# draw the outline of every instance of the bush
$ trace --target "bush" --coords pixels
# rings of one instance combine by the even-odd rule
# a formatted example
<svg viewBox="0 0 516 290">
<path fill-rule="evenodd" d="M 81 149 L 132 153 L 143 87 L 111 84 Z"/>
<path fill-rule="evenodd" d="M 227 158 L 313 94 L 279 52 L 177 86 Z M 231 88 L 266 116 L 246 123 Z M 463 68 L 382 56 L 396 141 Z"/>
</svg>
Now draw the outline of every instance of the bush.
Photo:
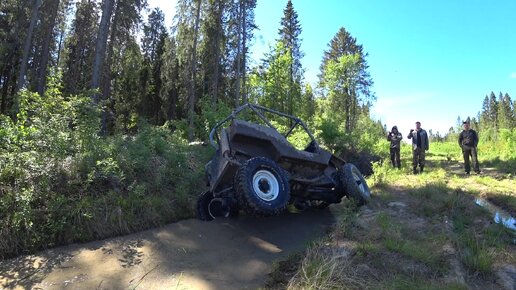
<svg viewBox="0 0 516 290">
<path fill-rule="evenodd" d="M 99 113 L 87 96 L 63 96 L 58 85 L 51 83 L 44 96 L 25 91 L 20 92 L 20 110 L 16 121 L 0 115 L 0 257 L 6 257 L 64 243 L 104 238 L 156 226 L 193 215 L 193 198 L 202 182 L 203 166 L 211 151 L 203 146 L 189 146 L 180 131 L 171 132 L 167 127 L 153 127 L 141 123 L 135 136 L 118 135 L 102 138 L 98 136 L 100 122 Z"/>
</svg>

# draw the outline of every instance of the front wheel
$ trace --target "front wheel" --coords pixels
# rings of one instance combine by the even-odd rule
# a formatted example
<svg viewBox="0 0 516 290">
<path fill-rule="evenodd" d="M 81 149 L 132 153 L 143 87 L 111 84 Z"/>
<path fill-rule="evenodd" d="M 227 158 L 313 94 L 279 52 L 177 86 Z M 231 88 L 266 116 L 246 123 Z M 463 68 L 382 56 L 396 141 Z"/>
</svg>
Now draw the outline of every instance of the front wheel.
<svg viewBox="0 0 516 290">
<path fill-rule="evenodd" d="M 346 188 L 346 192 L 348 197 L 356 202 L 360 206 L 365 204 L 369 202 L 371 198 L 371 194 L 368 186 L 363 176 L 356 166 L 350 163 L 346 163 L 343 167 L 343 176 L 342 185 Z"/>
<path fill-rule="evenodd" d="M 285 209 L 290 198 L 290 189 L 287 174 L 273 161 L 267 158 L 261 157 L 256 157 L 246 161 L 237 171 L 235 179 L 235 186 L 239 203 L 249 213 L 261 215 L 274 215 L 278 214 Z"/>
</svg>

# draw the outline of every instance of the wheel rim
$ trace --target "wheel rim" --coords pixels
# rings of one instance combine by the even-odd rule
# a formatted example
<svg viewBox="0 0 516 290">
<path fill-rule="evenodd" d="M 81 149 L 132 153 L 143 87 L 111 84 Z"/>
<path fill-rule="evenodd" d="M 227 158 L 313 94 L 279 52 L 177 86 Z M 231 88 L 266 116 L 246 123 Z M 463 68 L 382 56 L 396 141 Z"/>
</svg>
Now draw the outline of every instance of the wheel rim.
<svg viewBox="0 0 516 290">
<path fill-rule="evenodd" d="M 253 182 L 253 189 L 257 196 L 261 199 L 265 201 L 271 201 L 277 198 L 279 194 L 279 183 L 275 175 L 269 171 L 265 170 L 259 170 L 254 174 L 252 184 Z"/>
<path fill-rule="evenodd" d="M 352 174 L 355 182 L 360 191 L 364 196 L 365 193 L 365 187 L 361 177 L 356 173 L 354 171 Z"/>
</svg>

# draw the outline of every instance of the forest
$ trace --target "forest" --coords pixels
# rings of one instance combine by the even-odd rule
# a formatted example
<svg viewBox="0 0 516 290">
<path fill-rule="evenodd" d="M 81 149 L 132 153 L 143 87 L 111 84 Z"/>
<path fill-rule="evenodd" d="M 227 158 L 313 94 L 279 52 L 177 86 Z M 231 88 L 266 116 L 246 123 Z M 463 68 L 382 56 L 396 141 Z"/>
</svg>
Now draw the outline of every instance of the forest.
<svg viewBox="0 0 516 290">
<path fill-rule="evenodd" d="M 302 27 L 291 0 L 285 7 L 275 43 L 258 64 L 250 65 L 250 45 L 257 28 L 254 19 L 255 0 L 179 0 L 172 27 L 165 27 L 165 16 L 159 8 L 149 9 L 145 0 L 3 0 L 0 4 L 0 258 L 31 252 L 38 249 L 79 241 L 86 241 L 133 232 L 193 216 L 195 199 L 203 185 L 203 167 L 212 154 L 212 149 L 202 145 L 214 124 L 237 106 L 250 102 L 298 116 L 307 123 L 323 146 L 341 155 L 348 151 L 367 152 L 386 158 L 388 150 L 385 125 L 370 117 L 370 110 L 376 99 L 365 48 L 343 27 L 336 31 L 321 59 L 319 78 L 316 87 L 305 81 L 301 60 L 304 54 L 300 37 Z M 513 174 L 516 170 L 516 102 L 506 93 L 490 93 L 484 100 L 478 115 L 470 119 L 481 138 L 480 159 Z M 433 135 L 431 141 L 455 145 L 460 128 L 453 125 L 445 136 Z M 460 156 L 457 148 L 446 150 Z"/>
</svg>

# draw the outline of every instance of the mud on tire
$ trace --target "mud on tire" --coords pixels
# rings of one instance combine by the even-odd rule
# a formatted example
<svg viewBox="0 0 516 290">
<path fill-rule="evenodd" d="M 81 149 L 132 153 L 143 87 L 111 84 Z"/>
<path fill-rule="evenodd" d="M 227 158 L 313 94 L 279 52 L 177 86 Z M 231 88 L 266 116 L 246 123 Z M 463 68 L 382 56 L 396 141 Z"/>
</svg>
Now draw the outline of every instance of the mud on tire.
<svg viewBox="0 0 516 290">
<path fill-rule="evenodd" d="M 267 158 L 261 157 L 256 157 L 248 160 L 239 168 L 236 174 L 234 184 L 239 205 L 248 212 L 253 214 L 270 216 L 278 214 L 283 211 L 286 207 L 290 198 L 290 188 L 287 176 L 282 168 L 278 166 L 275 162 Z"/>
<path fill-rule="evenodd" d="M 363 205 L 369 202 L 371 198 L 371 194 L 368 186 L 363 176 L 356 166 L 350 163 L 346 163 L 342 168 L 341 181 L 341 186 L 345 188 L 347 196 L 351 199 L 355 201 L 359 206 Z"/>
</svg>

